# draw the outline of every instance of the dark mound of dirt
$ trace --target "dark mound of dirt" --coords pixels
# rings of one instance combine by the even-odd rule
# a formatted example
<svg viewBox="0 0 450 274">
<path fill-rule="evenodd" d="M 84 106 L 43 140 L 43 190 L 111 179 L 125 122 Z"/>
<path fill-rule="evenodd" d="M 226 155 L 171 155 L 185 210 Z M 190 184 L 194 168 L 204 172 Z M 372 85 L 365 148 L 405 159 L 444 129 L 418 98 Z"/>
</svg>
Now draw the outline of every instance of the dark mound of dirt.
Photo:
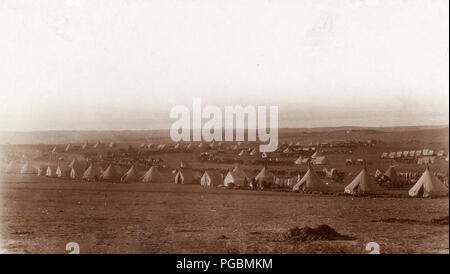
<svg viewBox="0 0 450 274">
<path fill-rule="evenodd" d="M 301 242 L 312 241 L 322 241 L 345 240 L 353 240 L 354 238 L 340 234 L 333 229 L 329 226 L 325 224 L 313 228 L 306 226 L 302 228 L 295 227 L 290 229 L 285 233 L 283 235 L 283 239 L 286 240 L 297 241 Z"/>
<path fill-rule="evenodd" d="M 403 218 L 385 218 L 387 219 L 383 219 L 379 220 L 379 222 L 394 223 L 399 223 L 414 224 L 418 224 L 422 223 L 421 221 L 413 219 Z M 376 222 L 378 221 L 373 221 Z"/>
<path fill-rule="evenodd" d="M 431 225 L 449 225 L 449 216 L 444 216 L 444 217 L 433 219 L 429 221 L 418 220 L 414 219 L 402 218 L 392 218 L 382 219 L 377 221 L 373 221 L 373 222 L 377 222 L 396 223 L 412 224 Z"/>
<path fill-rule="evenodd" d="M 431 220 L 431 223 L 439 225 L 449 225 L 449 216 L 447 216 L 443 217 L 434 219 Z"/>
</svg>

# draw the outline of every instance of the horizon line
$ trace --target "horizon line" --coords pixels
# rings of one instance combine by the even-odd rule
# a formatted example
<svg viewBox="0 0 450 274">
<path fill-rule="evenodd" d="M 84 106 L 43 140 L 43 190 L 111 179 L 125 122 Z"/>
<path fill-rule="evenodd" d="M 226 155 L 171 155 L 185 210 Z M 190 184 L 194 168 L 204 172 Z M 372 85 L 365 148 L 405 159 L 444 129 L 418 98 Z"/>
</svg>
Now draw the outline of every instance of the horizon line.
<svg viewBox="0 0 450 274">
<path fill-rule="evenodd" d="M 28 133 L 51 132 L 68 132 L 72 131 L 81 132 L 97 132 L 120 131 L 157 131 L 166 130 L 170 131 L 170 128 L 155 128 L 151 129 L 106 129 L 102 130 L 90 129 L 63 129 L 41 130 L 31 130 L 27 131 L 23 130 L 24 131 L 18 130 L 0 130 L 0 133 Z M 278 129 L 314 129 L 337 128 L 396 128 L 402 128 L 425 127 L 449 127 L 450 124 L 424 124 L 420 125 L 407 125 L 385 126 L 361 126 L 353 125 L 331 126 L 305 127 L 278 127 Z M 219 129 L 221 130 L 228 129 L 223 127 Z M 248 130 L 248 128 L 246 128 L 242 130 Z M 236 130 L 234 127 L 233 130 Z M 239 130 L 243 129 L 238 129 Z"/>
</svg>

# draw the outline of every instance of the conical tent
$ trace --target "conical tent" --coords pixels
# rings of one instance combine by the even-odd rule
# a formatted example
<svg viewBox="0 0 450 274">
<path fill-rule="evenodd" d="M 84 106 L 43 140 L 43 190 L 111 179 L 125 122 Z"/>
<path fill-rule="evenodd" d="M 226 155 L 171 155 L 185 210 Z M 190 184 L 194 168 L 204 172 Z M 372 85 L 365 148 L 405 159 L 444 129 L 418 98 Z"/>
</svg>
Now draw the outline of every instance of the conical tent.
<svg viewBox="0 0 450 274">
<path fill-rule="evenodd" d="M 345 187 L 344 192 L 345 193 L 353 195 L 374 195 L 381 194 L 383 193 L 383 189 L 379 186 L 369 174 L 365 166 L 361 171 L 353 180 L 350 184 Z"/>
<path fill-rule="evenodd" d="M 45 165 L 39 165 L 37 169 L 37 175 L 40 176 L 45 176 L 46 174 L 47 166 Z"/>
<path fill-rule="evenodd" d="M 36 172 L 36 171 L 27 161 L 22 167 L 20 171 L 21 174 L 35 174 Z"/>
<path fill-rule="evenodd" d="M 313 159 L 319 156 L 318 151 L 315 151 L 311 157 Z"/>
<path fill-rule="evenodd" d="M 219 171 L 213 170 L 206 170 L 201 178 L 200 183 L 203 186 L 215 186 L 223 184 L 223 176 Z"/>
<path fill-rule="evenodd" d="M 174 179 L 175 184 L 198 184 L 198 177 L 197 179 L 194 173 L 191 169 L 181 169 L 179 170 L 178 170 L 175 176 L 175 181 Z"/>
<path fill-rule="evenodd" d="M 122 176 L 121 181 L 126 182 L 135 182 L 139 181 L 140 177 L 139 173 L 136 167 L 134 165 L 132 166 L 131 166 L 129 170 Z"/>
<path fill-rule="evenodd" d="M 271 172 L 269 170 L 267 166 L 264 166 L 261 170 L 255 177 L 255 179 L 256 183 L 260 186 L 265 182 L 270 184 L 273 183 L 274 179 L 274 174 Z"/>
<path fill-rule="evenodd" d="M 101 174 L 100 179 L 103 180 L 113 181 L 121 179 L 122 175 L 119 169 L 114 165 L 110 164 L 105 171 Z"/>
<path fill-rule="evenodd" d="M 165 182 L 164 181 L 164 177 L 159 170 L 159 168 L 155 166 L 152 166 L 139 180 L 144 183 Z"/>
<path fill-rule="evenodd" d="M 439 179 L 430 172 L 429 168 L 428 166 L 415 185 L 409 190 L 409 195 L 413 197 L 429 197 L 448 196 L 449 190 Z"/>
<path fill-rule="evenodd" d="M 18 164 L 15 161 L 11 161 L 5 168 L 5 172 L 8 173 L 15 173 L 19 172 L 20 168 Z"/>
<path fill-rule="evenodd" d="M 242 170 L 239 164 L 236 164 L 233 170 L 229 172 L 226 176 L 224 180 L 224 186 L 229 186 L 231 185 L 243 187 L 247 185 L 250 180 L 246 173 Z"/>
<path fill-rule="evenodd" d="M 69 164 L 70 170 L 70 178 L 75 179 L 80 179 L 83 177 L 83 173 L 85 172 L 87 164 L 86 162 L 82 162 L 76 161 L 72 166 L 71 168 Z"/>
<path fill-rule="evenodd" d="M 83 150 L 87 149 L 89 144 L 87 143 L 89 142 L 87 142 L 83 144 L 81 149 Z"/>
<path fill-rule="evenodd" d="M 93 148 L 98 148 L 102 146 L 100 145 L 102 145 L 100 141 L 96 141 L 98 142 L 94 144 Z"/>
<path fill-rule="evenodd" d="M 55 177 L 57 176 L 56 172 L 58 167 L 57 165 L 49 165 L 46 170 L 46 176 L 49 177 Z"/>
<path fill-rule="evenodd" d="M 79 164 L 78 160 L 75 158 L 69 163 L 68 167 L 71 168 L 78 164 Z"/>
<path fill-rule="evenodd" d="M 305 191 L 303 192 L 313 191 L 326 192 L 328 191 L 328 187 L 325 182 L 322 181 L 311 167 L 309 167 L 309 168 L 305 175 L 294 185 L 293 190 L 294 191 Z"/>
<path fill-rule="evenodd" d="M 68 144 L 65 149 L 65 152 L 69 152 L 70 151 L 72 147 L 71 148 L 71 144 Z"/>
<path fill-rule="evenodd" d="M 87 169 L 84 172 L 82 176 L 83 179 L 90 180 L 97 180 L 100 176 L 102 173 L 101 169 L 98 165 L 91 163 Z"/>
<path fill-rule="evenodd" d="M 294 164 L 298 165 L 302 164 L 302 158 L 300 155 L 294 162 Z"/>
<path fill-rule="evenodd" d="M 71 168 L 66 165 L 62 164 L 59 164 L 55 172 L 57 177 L 63 178 L 70 177 L 70 174 Z"/>
<path fill-rule="evenodd" d="M 397 173 L 394 166 L 390 166 L 386 172 L 385 171 L 384 176 L 388 178 L 390 182 L 394 185 L 397 185 L 401 183 L 401 181 L 397 174 Z"/>
</svg>

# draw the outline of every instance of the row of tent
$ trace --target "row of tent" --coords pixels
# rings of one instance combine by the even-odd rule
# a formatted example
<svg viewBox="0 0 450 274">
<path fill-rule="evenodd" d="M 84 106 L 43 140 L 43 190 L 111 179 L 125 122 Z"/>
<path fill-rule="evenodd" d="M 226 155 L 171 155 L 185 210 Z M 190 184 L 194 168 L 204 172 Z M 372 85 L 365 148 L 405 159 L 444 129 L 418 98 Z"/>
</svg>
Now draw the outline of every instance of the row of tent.
<svg viewBox="0 0 450 274">
<path fill-rule="evenodd" d="M 328 158 L 325 156 L 318 156 L 316 151 L 311 157 L 311 158 L 299 156 L 294 162 L 294 164 L 298 165 L 311 163 L 315 165 L 326 165 L 330 164 Z"/>
<path fill-rule="evenodd" d="M 175 144 L 174 149 L 182 149 L 207 148 L 207 147 L 211 148 L 222 147 L 223 142 L 216 142 L 214 141 L 208 144 L 201 142 L 199 144 L 189 143 L 185 145 L 179 143 Z M 104 144 L 99 141 L 91 145 L 86 141 L 81 147 L 82 151 L 88 148 L 101 148 L 106 147 L 113 148 L 117 146 L 117 143 L 113 141 L 108 144 L 109 145 Z M 144 149 L 150 149 L 163 150 L 168 146 L 165 144 L 149 144 L 143 143 L 139 145 L 139 148 Z M 65 152 L 68 152 L 72 150 L 73 146 L 72 144 L 68 144 L 64 149 Z M 241 146 L 241 142 L 239 142 L 232 148 L 236 150 Z M 57 148 L 56 145 L 50 152 L 57 152 Z"/>
<path fill-rule="evenodd" d="M 123 173 L 111 164 L 103 171 L 98 165 L 91 163 L 85 170 L 83 167 L 85 162 L 74 159 L 69 165 L 70 170 L 69 173 L 64 173 L 60 166 L 48 166 L 45 170 L 40 166 L 37 171 L 38 175 L 53 177 L 69 177 L 73 179 L 96 180 L 114 181 L 119 180 L 123 182 L 142 182 L 146 183 L 155 182 L 167 182 L 171 180 L 161 172 L 157 166 L 153 166 L 142 176 L 133 164 L 127 172 Z M 200 184 L 206 186 L 213 186 L 222 185 L 226 187 L 236 186 L 237 187 L 244 187 L 253 184 L 263 187 L 265 183 L 281 183 L 266 166 L 265 165 L 252 181 L 238 163 L 232 170 L 227 173 L 225 177 L 219 171 L 213 170 L 206 170 L 200 178 Z M 427 197 L 444 196 L 448 195 L 449 191 L 448 187 L 430 172 L 428 165 L 425 171 L 416 183 L 409 191 L 409 195 L 413 197 Z M 376 183 L 374 179 L 368 172 L 366 166 L 360 172 L 345 188 L 343 192 L 353 195 L 377 195 L 385 193 L 383 188 Z M 328 183 L 322 181 L 310 165 L 307 171 L 303 177 L 297 179 L 296 183 L 292 188 L 293 191 L 311 192 L 329 192 L 329 188 Z M 192 169 L 186 168 L 181 168 L 176 171 L 174 180 L 175 184 L 190 184 L 197 183 L 198 175 Z M 5 168 L 5 172 L 19 172 L 23 174 L 29 174 L 36 173 L 33 167 L 28 162 L 18 169 L 16 162 L 12 161 Z M 393 180 L 397 180 L 395 169 L 392 166 L 383 174 Z M 288 184 L 292 184 L 292 180 L 287 182 Z"/>
<path fill-rule="evenodd" d="M 408 192 L 409 196 L 414 197 L 431 197 L 448 196 L 449 192 L 449 187 L 442 182 L 430 171 L 428 165 L 425 171 L 413 187 Z M 368 172 L 365 166 L 361 171 L 344 189 L 344 193 L 352 195 L 380 195 L 384 193 L 383 188 L 377 184 L 373 177 Z M 314 191 L 323 192 L 327 192 L 328 188 L 327 184 L 321 180 L 313 170 L 310 167 L 307 172 L 297 183 L 293 188 L 293 191 L 306 191 L 310 192 Z M 395 179 L 394 170 L 390 168 L 385 174 L 385 175 Z"/>
<path fill-rule="evenodd" d="M 449 192 L 448 186 L 442 182 L 431 172 L 430 172 L 428 165 L 425 171 L 413 187 L 408 192 L 411 197 L 429 197 L 448 196 Z M 352 195 L 380 195 L 386 192 L 383 189 L 368 172 L 365 165 L 361 172 L 344 188 L 344 193 Z M 293 191 L 311 192 L 329 192 L 329 185 L 321 179 L 314 170 L 310 166 L 304 176 L 298 178 L 295 184 L 292 188 Z M 291 186 L 294 178 L 278 178 L 271 173 L 266 166 L 255 176 L 253 182 L 258 185 L 263 185 L 265 181 L 270 181 L 278 185 L 286 184 Z M 224 187 L 232 184 L 236 186 L 244 186 L 250 179 L 238 164 L 232 171 L 228 172 L 223 182 Z M 219 185 L 222 180 L 221 172 L 213 171 L 205 171 L 201 181 L 201 185 Z M 398 180 L 394 167 L 391 166 L 383 175 L 394 181 Z M 285 179 L 285 183 L 280 181 Z M 182 174 L 184 172 L 178 171 Z"/>
<path fill-rule="evenodd" d="M 197 144 L 192 143 L 185 144 L 177 143 L 171 148 L 179 150 L 183 149 L 192 150 L 197 148 L 200 149 L 209 148 L 213 149 L 222 147 L 224 143 L 213 141 L 209 144 L 201 142 Z M 239 142 L 233 145 L 230 149 L 235 151 L 240 150 L 238 154 L 239 156 L 243 156 L 247 154 L 251 156 L 254 156 L 258 154 L 257 148 L 239 149 L 243 143 Z M 106 147 L 113 148 L 117 146 L 117 143 L 113 141 L 106 145 L 99 141 L 92 145 L 86 142 L 81 146 L 81 151 L 89 148 L 101 148 Z M 146 149 L 163 150 L 167 148 L 168 144 L 149 144 L 143 143 L 138 147 L 141 149 Z M 68 145 L 64 148 L 64 152 L 70 152 L 75 146 L 71 144 L 66 144 Z M 294 152 L 289 146 L 282 151 L 284 154 L 288 154 Z M 306 147 L 301 150 L 306 151 L 316 151 L 315 147 L 310 148 Z M 54 153 L 59 152 L 56 146 L 50 151 Z M 262 157 L 268 157 L 263 152 Z"/>
<path fill-rule="evenodd" d="M 94 163 L 88 163 L 85 161 L 79 161 L 75 159 L 67 166 L 61 165 L 39 165 L 37 169 L 35 168 L 27 162 L 22 166 L 12 161 L 2 170 L 6 173 L 35 174 L 39 176 L 55 177 L 76 179 L 93 180 L 117 181 L 128 182 L 165 182 L 167 176 L 164 176 L 157 166 L 150 167 L 142 176 L 133 164 L 124 174 L 117 166 L 111 164 L 104 170 L 98 165 Z"/>
<path fill-rule="evenodd" d="M 64 152 L 69 152 L 73 150 L 74 148 L 75 147 L 71 144 L 66 144 L 68 145 L 64 148 Z M 105 146 L 99 141 L 92 145 L 92 148 L 100 148 Z M 88 142 L 85 142 L 81 147 L 82 150 L 84 150 L 88 148 L 90 146 Z M 108 144 L 108 147 L 112 148 L 116 146 L 116 143 L 113 141 Z M 50 151 L 53 153 L 57 153 L 58 151 L 57 147 L 56 146 Z"/>
<path fill-rule="evenodd" d="M 389 152 L 383 152 L 381 156 L 381 158 L 388 159 L 402 158 L 411 157 L 432 156 L 443 157 L 445 154 L 444 150 L 439 150 L 436 155 L 434 151 L 435 150 L 426 149 L 422 149 L 424 150 L 413 150 L 407 151 Z M 447 156 L 448 158 L 448 154 L 447 152 Z"/>
</svg>

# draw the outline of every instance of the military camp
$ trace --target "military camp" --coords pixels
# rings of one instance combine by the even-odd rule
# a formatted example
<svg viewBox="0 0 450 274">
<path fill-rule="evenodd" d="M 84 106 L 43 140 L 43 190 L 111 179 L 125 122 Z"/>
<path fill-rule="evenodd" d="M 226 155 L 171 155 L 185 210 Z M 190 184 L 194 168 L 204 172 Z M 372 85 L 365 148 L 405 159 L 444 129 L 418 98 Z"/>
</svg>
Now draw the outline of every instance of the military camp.
<svg viewBox="0 0 450 274">
<path fill-rule="evenodd" d="M 289 242 L 279 242 L 277 234 L 297 226 L 312 226 L 318 224 L 326 224 L 353 237 L 352 241 L 326 242 L 327 247 L 345 253 L 363 253 L 365 242 L 378 240 L 387 253 L 403 253 L 405 248 L 415 252 L 426 252 L 431 249 L 448 253 L 448 243 L 432 241 L 426 235 L 448 233 L 448 226 L 444 227 L 438 223 L 448 221 L 448 132 L 440 128 L 404 132 L 400 131 L 393 133 L 386 130 L 359 129 L 347 130 L 337 128 L 330 131 L 282 129 L 278 148 L 272 152 L 260 152 L 259 142 L 193 141 L 173 142 L 165 133 L 153 133 L 151 138 L 138 132 L 127 133 L 123 132 L 108 135 L 79 133 L 66 142 L 25 145 L 1 145 L 0 174 L 4 209 L 11 217 L 11 224 L 20 225 L 22 231 L 32 230 L 34 234 L 47 239 L 52 232 L 62 236 L 70 232 L 74 239 L 99 235 L 97 224 L 109 220 L 107 226 L 121 235 L 135 235 L 133 230 L 157 236 L 142 239 L 142 248 L 147 252 L 164 252 L 158 246 L 169 238 L 175 243 L 187 243 L 186 250 L 195 250 L 190 241 L 195 239 L 201 249 L 228 252 L 228 245 L 243 252 L 264 252 L 265 248 L 294 253 L 325 252 L 321 245 L 300 246 Z M 130 243 L 130 250 L 136 251 L 134 240 L 126 237 L 122 239 L 109 239 L 95 251 L 118 252 L 109 242 L 119 243 L 122 247 Z M 397 237 L 401 234 L 412 238 L 422 236 L 406 247 Z M 46 217 L 34 224 L 25 222 L 33 214 L 41 214 Z M 18 240 L 32 243 L 34 238 L 26 236 L 12 236 Z M 234 242 L 242 238 L 252 245 L 240 246 Z M 42 248 L 47 252 L 58 252 L 52 244 Z M 89 226 L 85 225 L 85 219 L 98 220 Z M 70 217 L 74 226 L 61 221 Z M 395 232 L 385 235 L 387 225 Z M 60 136 L 47 137 L 57 141 Z"/>
</svg>

